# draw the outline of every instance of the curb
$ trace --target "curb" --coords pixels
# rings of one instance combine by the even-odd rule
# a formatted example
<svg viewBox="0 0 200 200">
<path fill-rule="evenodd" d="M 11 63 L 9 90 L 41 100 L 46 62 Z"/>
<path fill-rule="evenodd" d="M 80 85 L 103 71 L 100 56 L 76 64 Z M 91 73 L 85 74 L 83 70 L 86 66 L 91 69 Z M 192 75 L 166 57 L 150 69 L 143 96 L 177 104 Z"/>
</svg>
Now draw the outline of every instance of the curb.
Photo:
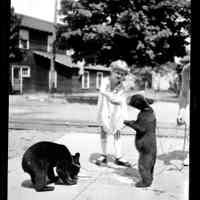
<svg viewBox="0 0 200 200">
<path fill-rule="evenodd" d="M 86 95 L 88 94 L 82 93 L 84 94 L 65 95 L 67 94 L 53 94 L 47 95 L 49 94 L 43 95 L 24 95 L 25 99 L 28 100 L 34 100 L 43 102 L 45 101 L 58 100 L 62 100 L 71 103 L 82 103 L 97 104 L 98 98 L 98 94 L 91 95 L 91 94 Z M 151 95 L 146 94 L 146 97 L 150 98 L 156 102 L 160 101 L 161 102 L 172 102 L 177 103 L 178 101 L 178 97 L 168 97 L 158 98 Z M 145 96 L 145 91 L 144 94 Z"/>
<path fill-rule="evenodd" d="M 66 96 L 65 99 L 70 103 L 82 103 L 97 104 L 98 98 L 97 96 Z M 166 99 L 158 98 L 148 97 L 155 101 L 156 102 L 160 101 L 161 102 L 172 102 L 177 103 L 178 101 L 178 99 L 171 99 L 173 98 L 169 99 L 170 98 Z"/>
</svg>

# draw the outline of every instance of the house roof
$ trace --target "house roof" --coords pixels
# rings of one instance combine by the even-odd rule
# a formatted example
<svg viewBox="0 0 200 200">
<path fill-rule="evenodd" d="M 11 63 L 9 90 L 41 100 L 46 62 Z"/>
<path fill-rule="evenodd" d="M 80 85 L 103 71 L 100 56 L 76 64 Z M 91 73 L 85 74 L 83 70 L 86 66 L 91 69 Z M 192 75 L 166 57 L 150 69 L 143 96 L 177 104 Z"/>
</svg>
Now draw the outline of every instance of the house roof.
<svg viewBox="0 0 200 200">
<path fill-rule="evenodd" d="M 55 59 L 56 62 L 65 66 L 65 67 L 74 68 L 80 68 L 80 65 L 76 63 L 73 63 L 71 57 L 64 54 L 56 54 Z M 83 67 L 85 68 L 84 69 L 99 71 L 108 71 L 109 73 L 110 69 L 101 65 L 87 65 Z M 47 52 L 38 51 L 34 51 L 35 54 L 46 58 L 51 59 L 51 54 Z"/>
<path fill-rule="evenodd" d="M 24 27 L 38 30 L 47 32 L 52 33 L 54 29 L 53 23 L 40 19 L 21 14 L 17 14 L 21 19 L 21 26 Z"/>
<path fill-rule="evenodd" d="M 73 68 L 74 67 L 76 68 L 77 66 L 73 63 L 72 62 L 69 56 L 62 54 L 56 54 L 55 59 L 56 62 L 60 64 L 65 65 L 67 67 Z M 46 58 L 51 59 L 51 53 L 47 52 L 37 51 L 35 50 L 34 52 L 35 54 Z"/>
</svg>

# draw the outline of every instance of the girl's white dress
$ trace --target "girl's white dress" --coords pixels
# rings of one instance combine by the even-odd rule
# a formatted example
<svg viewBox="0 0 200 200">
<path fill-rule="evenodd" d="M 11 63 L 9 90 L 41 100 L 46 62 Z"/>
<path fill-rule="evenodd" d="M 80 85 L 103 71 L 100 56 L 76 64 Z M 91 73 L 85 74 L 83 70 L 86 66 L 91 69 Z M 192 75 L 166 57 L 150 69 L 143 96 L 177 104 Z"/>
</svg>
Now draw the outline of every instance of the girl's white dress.
<svg viewBox="0 0 200 200">
<path fill-rule="evenodd" d="M 102 80 L 102 82 L 98 99 L 98 107 L 97 120 L 99 123 L 99 125 L 103 127 L 104 131 L 105 131 L 110 134 L 112 134 L 116 133 L 116 131 L 121 130 L 124 126 L 123 121 L 128 119 L 128 115 L 126 97 L 124 87 L 122 84 L 120 85 L 111 92 L 111 90 L 110 80 L 108 76 Z M 112 95 L 112 99 L 119 102 L 121 103 L 118 105 L 111 103 L 105 96 L 100 93 L 105 91 L 109 93 L 110 91 Z"/>
</svg>

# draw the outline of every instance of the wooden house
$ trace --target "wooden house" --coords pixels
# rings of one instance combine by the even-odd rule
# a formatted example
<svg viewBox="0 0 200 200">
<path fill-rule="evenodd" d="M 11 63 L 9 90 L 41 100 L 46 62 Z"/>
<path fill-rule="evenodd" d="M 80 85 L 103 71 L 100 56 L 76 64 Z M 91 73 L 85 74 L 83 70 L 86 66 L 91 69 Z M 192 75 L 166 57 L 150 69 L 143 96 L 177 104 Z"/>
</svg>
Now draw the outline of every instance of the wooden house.
<svg viewBox="0 0 200 200">
<path fill-rule="evenodd" d="M 16 63 L 11 63 L 11 78 L 12 88 L 14 92 L 25 93 L 48 92 L 50 87 L 50 81 L 51 48 L 53 32 L 53 23 L 20 14 L 21 19 L 20 34 L 19 44 L 19 48 L 23 49 L 23 58 L 20 62 Z M 69 93 L 92 92 L 96 92 L 100 86 L 102 78 L 109 75 L 110 71 L 109 69 L 103 66 L 85 66 L 81 67 L 81 64 L 73 63 L 71 58 L 68 54 L 67 56 L 66 51 L 57 50 L 55 58 L 55 84 L 56 92 L 61 93 Z M 79 72 L 82 71 L 82 74 Z"/>
</svg>

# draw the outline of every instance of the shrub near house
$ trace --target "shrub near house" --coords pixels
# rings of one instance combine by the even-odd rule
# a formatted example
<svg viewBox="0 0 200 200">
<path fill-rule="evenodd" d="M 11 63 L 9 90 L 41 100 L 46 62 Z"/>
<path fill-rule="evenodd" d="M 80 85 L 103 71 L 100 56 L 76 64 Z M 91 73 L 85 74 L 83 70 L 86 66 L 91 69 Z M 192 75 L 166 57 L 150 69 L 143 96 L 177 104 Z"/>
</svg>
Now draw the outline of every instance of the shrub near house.
<svg viewBox="0 0 200 200">
<path fill-rule="evenodd" d="M 132 73 L 134 74 L 136 80 L 135 81 L 138 88 L 139 86 L 139 89 L 146 89 L 150 88 L 156 91 L 168 91 L 170 90 L 176 93 L 178 89 L 178 75 L 175 69 L 175 65 L 172 63 L 166 63 L 168 64 L 155 68 L 147 67 L 141 68 L 143 69 L 137 68 L 135 68 Z"/>
<path fill-rule="evenodd" d="M 159 72 L 152 71 L 152 89 L 156 91 L 168 91 L 170 90 L 176 93 L 178 92 L 178 75 L 175 69 L 171 69 L 170 67 L 166 66 L 165 66 L 158 71 Z"/>
</svg>

